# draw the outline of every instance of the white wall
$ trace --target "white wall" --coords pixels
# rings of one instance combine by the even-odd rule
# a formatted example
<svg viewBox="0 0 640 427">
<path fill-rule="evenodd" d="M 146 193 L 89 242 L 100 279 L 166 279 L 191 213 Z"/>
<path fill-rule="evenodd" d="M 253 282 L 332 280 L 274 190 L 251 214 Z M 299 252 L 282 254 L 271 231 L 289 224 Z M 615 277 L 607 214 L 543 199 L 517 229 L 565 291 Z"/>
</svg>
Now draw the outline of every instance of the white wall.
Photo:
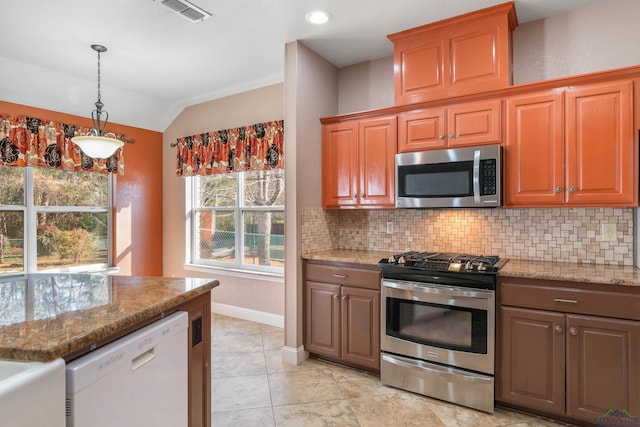
<svg viewBox="0 0 640 427">
<path fill-rule="evenodd" d="M 212 292 L 213 298 L 214 310 L 271 324 L 283 324 L 284 306 L 284 278 L 267 279 L 245 274 L 241 275 L 220 271 L 206 270 L 196 271 L 185 268 L 186 251 L 185 230 L 185 178 L 176 178 L 176 148 L 170 146 L 177 138 L 204 132 L 232 128 L 267 121 L 284 119 L 284 84 L 277 84 L 262 88 L 188 107 L 173 121 L 163 134 L 163 229 L 164 237 L 163 264 L 163 275 L 170 277 L 214 277 L 220 280 L 221 285 Z"/>
<path fill-rule="evenodd" d="M 339 72 L 339 98 L 338 113 L 340 114 L 388 107 L 394 105 L 394 88 L 393 84 L 394 72 L 393 56 L 386 57 L 341 68 Z"/>
<path fill-rule="evenodd" d="M 302 312 L 303 304 L 301 246 L 302 207 L 321 207 L 321 125 L 318 118 L 337 114 L 338 98 L 337 94 L 338 80 L 338 71 L 335 66 L 299 42 L 291 42 L 286 45 L 285 58 L 285 97 L 286 101 L 285 122 L 285 158 L 296 161 L 287 160 L 285 168 L 286 205 L 285 220 L 285 346 L 283 350 L 283 360 L 293 363 L 298 363 L 306 357 L 303 351 L 303 321 Z"/>
<path fill-rule="evenodd" d="M 640 32 L 637 27 L 640 20 L 640 2 L 636 0 L 610 0 L 595 5 L 520 25 L 514 32 L 514 83 L 518 84 L 640 64 Z"/>
</svg>

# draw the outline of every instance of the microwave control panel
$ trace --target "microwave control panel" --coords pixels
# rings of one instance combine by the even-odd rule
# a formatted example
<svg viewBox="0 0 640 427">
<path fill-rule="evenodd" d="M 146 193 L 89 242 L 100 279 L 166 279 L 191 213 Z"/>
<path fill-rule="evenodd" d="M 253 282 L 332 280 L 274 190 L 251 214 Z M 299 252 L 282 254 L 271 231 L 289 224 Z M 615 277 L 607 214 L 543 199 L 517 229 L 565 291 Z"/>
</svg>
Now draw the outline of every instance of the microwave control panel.
<svg viewBox="0 0 640 427">
<path fill-rule="evenodd" d="M 487 159 L 480 161 L 480 177 L 481 195 L 495 195 L 497 190 L 497 163 L 496 159 Z"/>
</svg>

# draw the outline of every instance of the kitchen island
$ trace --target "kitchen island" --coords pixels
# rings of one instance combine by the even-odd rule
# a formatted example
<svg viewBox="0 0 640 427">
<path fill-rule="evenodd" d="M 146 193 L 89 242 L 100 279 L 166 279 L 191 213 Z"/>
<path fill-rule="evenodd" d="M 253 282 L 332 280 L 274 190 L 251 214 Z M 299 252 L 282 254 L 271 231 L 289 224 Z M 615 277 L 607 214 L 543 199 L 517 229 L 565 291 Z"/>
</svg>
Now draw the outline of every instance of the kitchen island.
<svg viewBox="0 0 640 427">
<path fill-rule="evenodd" d="M 186 311 L 189 315 L 188 361 L 189 365 L 189 426 L 210 425 L 210 361 L 211 357 L 210 320 L 211 290 L 219 285 L 219 281 L 211 279 L 126 276 L 95 274 L 34 274 L 9 277 L 0 280 L 0 359 L 46 362 L 61 358 L 68 362 L 177 311 Z"/>
</svg>

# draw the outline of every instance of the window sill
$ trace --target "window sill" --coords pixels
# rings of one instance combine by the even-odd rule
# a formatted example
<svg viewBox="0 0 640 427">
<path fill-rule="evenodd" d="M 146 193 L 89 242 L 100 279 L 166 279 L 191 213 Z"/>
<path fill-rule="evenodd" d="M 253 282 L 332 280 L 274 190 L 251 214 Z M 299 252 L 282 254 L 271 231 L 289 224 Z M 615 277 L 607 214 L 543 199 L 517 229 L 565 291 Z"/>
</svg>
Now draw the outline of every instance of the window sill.
<svg viewBox="0 0 640 427">
<path fill-rule="evenodd" d="M 213 274 L 211 273 L 219 274 L 223 276 L 228 276 L 245 278 L 249 279 L 265 281 L 277 283 L 284 283 L 284 275 L 266 272 L 245 270 L 226 268 L 193 264 L 184 264 L 184 270 Z"/>
</svg>

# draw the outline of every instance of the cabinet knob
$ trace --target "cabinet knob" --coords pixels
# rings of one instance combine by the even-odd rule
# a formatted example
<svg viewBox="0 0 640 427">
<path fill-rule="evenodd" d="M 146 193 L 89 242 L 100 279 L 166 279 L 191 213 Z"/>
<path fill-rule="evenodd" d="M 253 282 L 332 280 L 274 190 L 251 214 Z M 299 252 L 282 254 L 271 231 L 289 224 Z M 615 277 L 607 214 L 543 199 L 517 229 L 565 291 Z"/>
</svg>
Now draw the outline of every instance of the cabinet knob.
<svg viewBox="0 0 640 427">
<path fill-rule="evenodd" d="M 562 327 L 559 325 L 555 325 L 554 327 L 554 331 L 557 333 L 561 333 L 562 331 Z"/>
<path fill-rule="evenodd" d="M 575 193 L 576 192 L 576 188 L 572 186 L 572 187 L 569 188 L 569 192 L 571 193 Z"/>
<path fill-rule="evenodd" d="M 349 298 L 346 296 L 342 296 L 341 299 L 343 301 L 345 301 Z"/>
<path fill-rule="evenodd" d="M 439 137 L 440 140 L 444 140 L 445 139 L 445 135 L 444 134 L 440 134 Z"/>
<path fill-rule="evenodd" d="M 556 186 L 554 190 L 555 192 L 556 193 L 560 193 L 562 192 L 562 188 L 558 186 L 557 187 Z"/>
<path fill-rule="evenodd" d="M 360 197 L 363 198 L 365 198 L 365 194 L 363 192 Z"/>
<path fill-rule="evenodd" d="M 454 139 L 455 138 L 455 134 L 454 133 L 450 133 L 452 134 L 449 134 L 449 138 Z"/>
<path fill-rule="evenodd" d="M 571 327 L 570 329 L 569 327 L 569 334 L 573 336 L 576 336 L 577 335 L 577 331 L 575 327 Z"/>
<path fill-rule="evenodd" d="M 353 196 L 352 196 L 354 200 L 357 199 L 357 194 L 353 194 Z"/>
<path fill-rule="evenodd" d="M 339 295 L 335 294 L 333 294 L 333 299 L 336 300 L 339 298 Z"/>
</svg>

